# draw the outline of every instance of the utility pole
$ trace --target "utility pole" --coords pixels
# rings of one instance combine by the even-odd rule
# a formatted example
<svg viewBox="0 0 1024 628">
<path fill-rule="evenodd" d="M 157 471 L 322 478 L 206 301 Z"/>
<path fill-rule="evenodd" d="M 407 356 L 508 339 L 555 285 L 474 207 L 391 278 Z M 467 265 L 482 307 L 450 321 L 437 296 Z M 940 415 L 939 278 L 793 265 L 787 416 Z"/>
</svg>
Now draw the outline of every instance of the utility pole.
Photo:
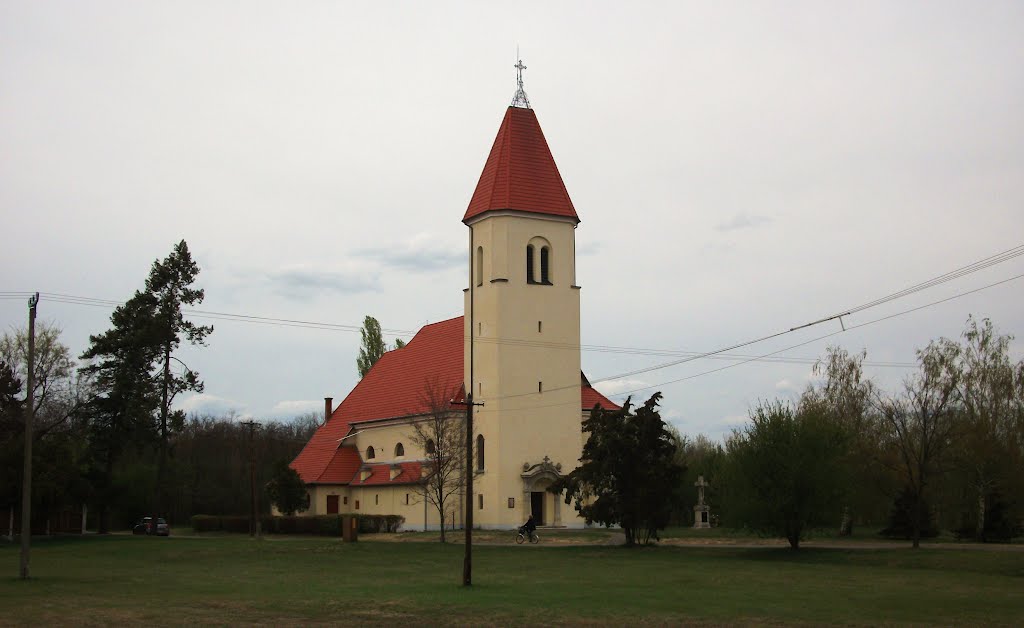
<svg viewBox="0 0 1024 628">
<path fill-rule="evenodd" d="M 28 358 L 27 384 L 25 408 L 25 435 L 22 500 L 21 548 L 20 563 L 20 578 L 24 580 L 29 578 L 30 539 L 31 535 L 31 497 L 32 475 L 32 449 L 34 410 L 34 351 L 36 310 L 40 295 L 36 293 L 28 300 L 29 310 Z"/>
<path fill-rule="evenodd" d="M 454 401 L 452 405 L 465 405 L 467 409 L 466 426 L 466 461 L 465 474 L 466 496 L 465 531 L 465 548 L 463 578 L 463 586 L 472 586 L 472 541 L 473 519 L 473 460 L 474 456 L 473 445 L 473 406 L 484 406 L 482 402 L 474 404 L 472 395 L 470 391 L 463 402 Z"/>
<path fill-rule="evenodd" d="M 254 440 L 254 431 L 257 424 L 254 420 L 251 420 L 240 423 L 249 427 L 249 446 L 250 468 L 250 482 L 251 492 L 250 507 L 250 537 L 255 537 L 257 530 L 257 519 L 255 469 Z"/>
<path fill-rule="evenodd" d="M 465 523 L 465 546 L 463 576 L 463 586 L 472 586 L 472 541 L 473 519 L 473 411 L 474 405 L 482 405 L 473 403 L 475 343 L 475 298 L 474 289 L 477 279 L 474 275 L 473 253 L 476 249 L 474 243 L 474 229 L 470 226 L 470 258 L 469 339 L 470 343 L 469 352 L 469 374 L 467 394 L 464 402 L 453 402 L 453 405 L 465 405 L 467 409 L 466 418 L 466 454 L 465 477 L 466 496 L 465 501 L 466 508 Z"/>
</svg>

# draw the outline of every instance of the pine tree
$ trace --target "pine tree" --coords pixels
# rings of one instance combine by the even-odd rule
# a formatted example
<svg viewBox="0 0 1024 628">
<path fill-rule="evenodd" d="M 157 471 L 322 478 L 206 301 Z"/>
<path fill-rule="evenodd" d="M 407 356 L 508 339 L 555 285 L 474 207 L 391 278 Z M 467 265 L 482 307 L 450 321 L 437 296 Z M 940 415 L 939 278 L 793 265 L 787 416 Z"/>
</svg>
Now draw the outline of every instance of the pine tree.
<svg viewBox="0 0 1024 628">
<path fill-rule="evenodd" d="M 114 463 L 130 441 L 157 442 L 159 451 L 155 504 L 158 517 L 163 504 L 166 463 L 170 426 L 183 420 L 182 414 L 170 412 L 174 397 L 184 391 L 202 392 L 203 386 L 196 372 L 186 366 L 184 375 L 173 375 L 169 363 L 183 339 L 194 345 L 203 345 L 206 336 L 214 329 L 210 326 L 199 326 L 184 319 L 181 307 L 201 303 L 205 291 L 191 287 L 199 271 L 184 240 L 176 244 L 168 258 L 154 262 L 143 291 L 139 291 L 111 316 L 112 328 L 101 335 L 90 337 L 91 346 L 81 357 L 91 362 L 82 370 L 96 377 L 98 394 L 93 399 L 89 412 L 94 456 L 94 481 L 109 491 Z M 101 533 L 107 531 L 105 517 L 110 495 L 100 490 Z"/>
</svg>

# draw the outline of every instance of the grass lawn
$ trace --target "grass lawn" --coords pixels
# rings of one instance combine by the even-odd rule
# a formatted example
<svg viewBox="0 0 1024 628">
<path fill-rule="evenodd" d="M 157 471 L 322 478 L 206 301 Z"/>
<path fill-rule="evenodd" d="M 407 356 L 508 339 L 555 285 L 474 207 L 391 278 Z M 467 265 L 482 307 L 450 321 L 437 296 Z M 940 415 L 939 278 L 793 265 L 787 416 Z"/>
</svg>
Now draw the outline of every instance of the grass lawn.
<svg viewBox="0 0 1024 628">
<path fill-rule="evenodd" d="M 1024 552 L 966 550 L 934 546 L 914 551 L 903 545 L 885 549 L 806 549 L 676 546 L 631 549 L 594 543 L 515 546 L 510 532 L 474 549 L 474 587 L 460 588 L 463 548 L 456 544 L 383 542 L 367 538 L 353 545 L 330 539 L 272 537 L 259 541 L 240 536 L 154 538 L 123 536 L 36 540 L 33 545 L 30 581 L 18 581 L 19 546 L 0 542 L 0 624 L 119 624 L 252 623 L 282 625 L 319 623 L 392 624 L 608 624 L 725 623 L 1019 625 L 1024 621 Z"/>
</svg>

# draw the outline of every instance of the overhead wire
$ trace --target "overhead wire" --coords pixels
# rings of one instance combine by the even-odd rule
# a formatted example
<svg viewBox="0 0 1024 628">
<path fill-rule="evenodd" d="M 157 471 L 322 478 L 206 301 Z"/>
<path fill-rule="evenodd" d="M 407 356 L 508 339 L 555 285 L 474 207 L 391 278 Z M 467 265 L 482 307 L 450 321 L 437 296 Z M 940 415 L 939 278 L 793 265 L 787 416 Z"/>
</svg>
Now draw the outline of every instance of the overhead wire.
<svg viewBox="0 0 1024 628">
<path fill-rule="evenodd" d="M 361 326 L 250 315 L 191 309 L 187 308 L 183 311 L 188 317 L 212 320 L 221 320 L 306 329 L 358 332 Z M 586 352 L 662 356 L 694 356 L 702 354 L 691 351 L 598 345 L 593 345 L 535 341 L 504 340 L 476 337 L 477 342 L 536 347 L 581 350 Z M 49 301 L 78 305 L 109 308 L 123 305 L 117 301 L 59 293 L 41 293 Z M 788 356 L 779 356 L 777 362 L 813 363 L 815 358 Z M 710 359 L 743 359 L 748 356 L 732 355 L 715 355 Z M 875 365 L 885 367 L 903 367 L 906 363 L 876 363 Z M 412 335 L 413 331 L 396 329 L 381 329 L 389 333 L 401 333 Z"/>
<path fill-rule="evenodd" d="M 617 380 L 701 359 L 739 359 L 737 363 L 709 371 L 714 372 L 755 361 L 767 360 L 787 349 L 752 357 L 732 356 L 727 352 L 740 348 L 757 344 L 826 322 L 869 309 L 1024 255 L 1024 245 L 1019 245 L 890 294 L 847 309 L 842 313 L 829 316 L 801 325 L 711 351 L 699 353 L 656 350 L 651 355 L 684 355 L 680 359 L 598 379 L 591 381 L 595 383 Z M 201 310 L 185 309 L 185 315 L 207 318 L 281 326 L 356 332 L 361 326 L 268 317 Z M 510 345 L 574 348 L 588 351 L 644 354 L 645 350 L 635 348 L 520 340 L 476 338 L 480 342 L 491 342 Z M 122 305 L 116 301 L 58 293 L 42 293 L 49 300 L 72 304 L 106 307 L 117 307 Z M 1023 275 L 1014 277 L 959 295 L 935 302 L 940 303 L 1014 280 Z M 31 294 L 29 292 L 0 292 L 0 297 L 13 298 Z M 537 394 L 532 392 L 501 396 L 502 399 Z M 415 333 L 410 330 L 381 329 L 390 333 Z M 800 358 L 775 358 L 794 362 Z M 893 366 L 907 366 L 909 363 L 893 363 Z M 915 308 L 904 312 L 908 313 L 923 308 Z M 568 387 L 559 387 L 549 391 L 559 390 Z M 803 346 L 813 341 L 793 346 Z M 865 326 L 861 324 L 849 329 Z"/>
<path fill-rule="evenodd" d="M 638 392 L 677 383 L 718 372 L 780 353 L 814 343 L 827 338 L 924 309 L 950 301 L 1019 279 L 1024 278 L 1024 273 L 966 292 L 935 301 L 876 319 L 854 325 L 799 343 L 743 361 L 673 380 L 618 393 L 612 393 L 611 396 L 622 397 Z M 594 382 L 610 381 L 618 378 L 608 378 Z"/>
<path fill-rule="evenodd" d="M 908 288 L 849 310 L 859 312 L 925 289 L 918 286 L 931 287 L 1019 256 L 1024 254 L 1024 244 L 1014 248 Z M 759 343 L 789 334 L 802 329 L 846 316 L 845 313 L 827 317 L 805 324 L 719 349 L 627 372 L 592 380 L 591 384 L 621 379 L 725 353 L 734 349 Z M 1024 277 L 1022 274 L 924 306 L 908 310 L 904 313 L 912 312 L 1015 280 Z M 759 360 L 761 356 L 738 362 L 738 363 L 710 371 L 715 372 L 750 362 Z M 532 391 L 501 396 L 501 399 L 533 395 L 538 393 Z M 785 350 L 768 353 L 764 357 L 772 356 Z M 827 337 L 855 327 L 847 328 L 823 337 Z M 573 385 L 551 389 L 558 390 L 574 386 Z M 794 349 L 814 341 L 793 346 Z M 971 268 L 970 272 L 959 272 Z M 890 316 L 878 320 L 887 320 Z"/>
</svg>

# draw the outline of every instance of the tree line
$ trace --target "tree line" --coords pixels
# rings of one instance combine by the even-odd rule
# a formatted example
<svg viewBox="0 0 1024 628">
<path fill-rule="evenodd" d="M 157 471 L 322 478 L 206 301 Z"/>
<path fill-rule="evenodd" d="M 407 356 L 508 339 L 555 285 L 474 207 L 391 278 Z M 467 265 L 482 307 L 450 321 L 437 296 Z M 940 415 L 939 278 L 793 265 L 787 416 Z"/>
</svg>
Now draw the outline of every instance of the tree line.
<svg viewBox="0 0 1024 628">
<path fill-rule="evenodd" d="M 629 543 L 651 542 L 667 524 L 692 524 L 698 474 L 708 479 L 707 500 L 722 526 L 749 528 L 786 537 L 795 549 L 810 529 L 826 525 L 848 535 L 855 525 L 879 525 L 885 533 L 910 539 L 915 543 L 941 529 L 981 540 L 1004 540 L 1021 534 L 1024 497 L 1024 361 L 1010 360 L 1011 336 L 999 334 L 990 320 L 969 319 L 960 339 L 936 339 L 917 352 L 918 367 L 896 391 L 885 391 L 862 372 L 866 355 L 831 346 L 814 368 L 822 381 L 809 386 L 796 401 L 764 400 L 750 410 L 749 421 L 719 444 L 701 435 L 691 439 L 664 423 L 658 411 L 660 392 L 636 408 L 629 399 L 616 412 L 595 408 L 582 427 L 588 436 L 578 468 L 555 485 L 588 521 L 624 527 Z M 28 333 L 16 329 L 0 337 L 0 507 L 13 512 L 20 502 L 26 399 L 34 400 L 33 522 L 44 521 L 69 508 L 87 504 L 99 532 L 125 526 L 146 513 L 182 522 L 192 514 L 241 514 L 249 510 L 250 455 L 255 462 L 260 512 L 269 513 L 271 497 L 293 492 L 295 509 L 301 510 L 303 497 L 287 467 L 325 418 L 313 413 L 291 421 L 265 423 L 252 432 L 233 417 L 191 416 L 172 409 L 176 395 L 204 390 L 200 375 L 173 355 L 183 343 L 203 346 L 214 329 L 185 320 L 181 308 L 202 303 L 204 292 L 192 286 L 200 270 L 182 240 L 165 259 L 154 261 L 143 288 L 112 313 L 110 329 L 93 337 L 77 363 L 61 340 L 58 326 L 43 324 L 37 328 L 33 391 L 26 391 Z M 460 438 L 446 439 L 437 426 L 417 436 L 437 469 L 451 459 L 451 479 L 425 486 L 425 495 L 444 517 L 449 496 L 460 487 Z M 357 366 L 361 377 L 387 349 L 377 320 L 367 316 Z M 431 414 L 458 435 L 457 413 L 433 403 Z"/>
<path fill-rule="evenodd" d="M 833 346 L 814 368 L 821 381 L 809 386 L 796 401 L 763 400 L 749 410 L 749 421 L 717 444 L 701 434 L 692 440 L 666 424 L 657 412 L 660 392 L 634 410 L 629 399 L 618 412 L 595 408 L 582 426 L 588 437 L 579 468 L 550 489 L 565 493 L 589 522 L 622 526 L 629 544 L 649 542 L 669 523 L 692 525 L 698 474 L 709 480 L 707 500 L 721 525 L 785 537 L 795 550 L 812 529 L 829 528 L 846 536 L 857 525 L 874 526 L 881 534 L 908 539 L 918 548 L 921 539 L 947 529 L 958 537 L 997 542 L 1021 535 L 1024 502 L 1024 360 L 1014 363 L 1008 354 L 1012 337 L 999 334 L 990 320 L 970 319 L 958 340 L 939 338 L 917 352 L 918 367 L 896 391 L 886 392 L 862 372 L 866 353 L 853 354 Z"/>
<path fill-rule="evenodd" d="M 41 527 L 59 515 L 86 505 L 99 532 L 124 527 L 145 514 L 164 517 L 180 523 L 194 513 L 237 514 L 249 511 L 250 456 L 254 457 L 262 513 L 270 510 L 265 486 L 275 472 L 296 456 L 322 420 L 314 413 L 291 421 L 265 423 L 252 433 L 234 417 L 191 416 L 172 407 L 180 393 L 204 391 L 200 374 L 174 355 L 183 343 L 202 347 L 214 329 L 185 320 L 182 308 L 202 303 L 204 292 L 193 285 L 200 271 L 183 240 L 165 258 L 154 261 L 143 287 L 112 313 L 110 330 L 90 337 L 89 345 L 77 363 L 61 340 L 59 326 L 41 323 L 35 336 L 35 364 L 32 391 L 25 391 L 29 339 L 26 331 L 14 330 L 0 337 L 0 507 L 13 512 L 20 504 L 26 400 L 33 400 L 33 527 Z"/>
</svg>

